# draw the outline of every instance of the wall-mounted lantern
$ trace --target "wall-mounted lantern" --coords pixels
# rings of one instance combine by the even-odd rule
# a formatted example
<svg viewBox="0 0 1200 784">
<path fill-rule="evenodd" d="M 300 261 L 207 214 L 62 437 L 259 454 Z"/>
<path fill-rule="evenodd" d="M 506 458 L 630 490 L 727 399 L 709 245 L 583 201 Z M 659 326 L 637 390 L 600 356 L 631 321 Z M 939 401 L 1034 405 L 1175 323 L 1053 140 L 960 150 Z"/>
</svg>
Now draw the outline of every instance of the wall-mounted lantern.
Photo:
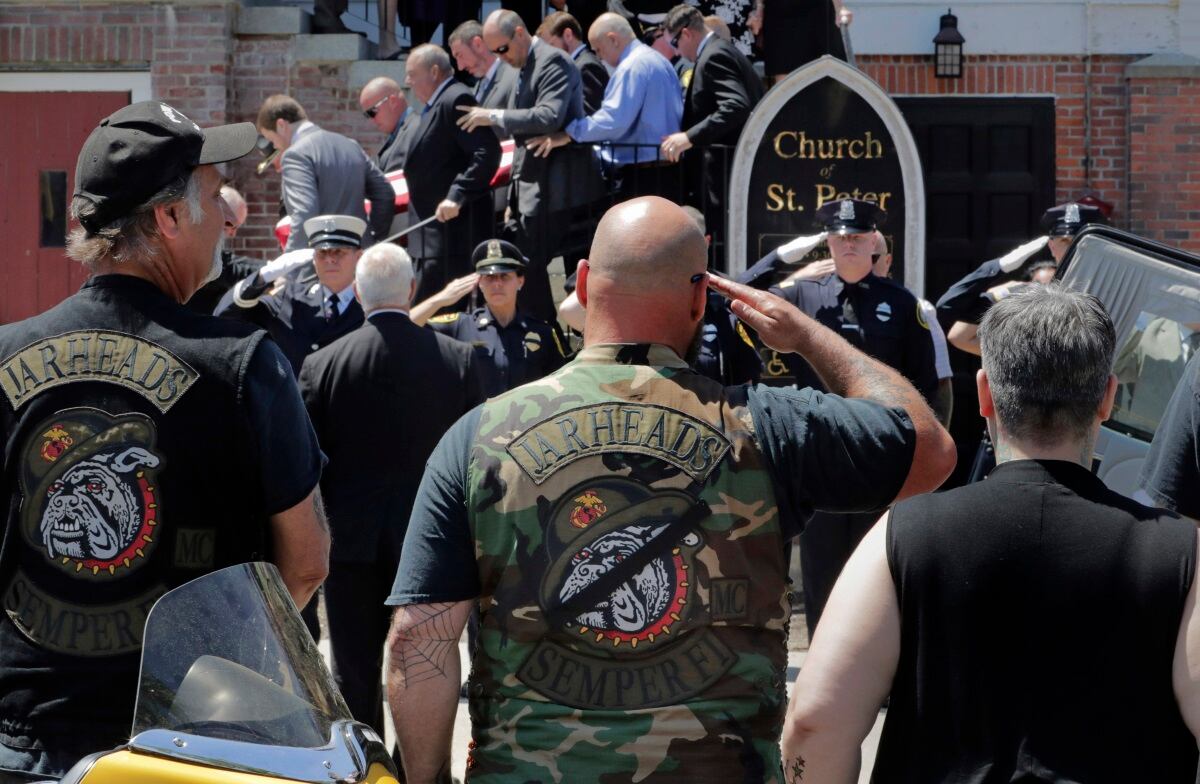
<svg viewBox="0 0 1200 784">
<path fill-rule="evenodd" d="M 957 17 L 948 10 L 947 14 L 940 17 L 940 30 L 933 40 L 935 47 L 935 75 L 939 78 L 961 78 L 963 69 L 963 46 L 965 39 L 957 29 Z"/>
</svg>

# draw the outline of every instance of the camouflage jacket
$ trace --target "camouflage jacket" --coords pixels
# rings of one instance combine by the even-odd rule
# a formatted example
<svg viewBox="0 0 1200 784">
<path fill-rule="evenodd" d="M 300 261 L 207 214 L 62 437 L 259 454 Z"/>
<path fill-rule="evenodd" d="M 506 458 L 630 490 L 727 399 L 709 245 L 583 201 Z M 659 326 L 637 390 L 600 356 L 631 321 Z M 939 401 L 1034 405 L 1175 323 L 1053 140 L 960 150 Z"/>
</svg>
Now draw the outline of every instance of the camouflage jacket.
<svg viewBox="0 0 1200 784">
<path fill-rule="evenodd" d="M 781 777 L 778 743 L 785 704 L 786 629 L 789 611 L 783 543 L 773 488 L 741 388 L 726 388 L 695 373 L 673 352 L 662 346 L 590 346 L 561 371 L 485 403 L 468 467 L 468 508 L 481 584 L 481 632 L 471 671 L 470 701 L 474 736 L 467 780 L 474 782 L 701 782 L 778 781 Z"/>
</svg>

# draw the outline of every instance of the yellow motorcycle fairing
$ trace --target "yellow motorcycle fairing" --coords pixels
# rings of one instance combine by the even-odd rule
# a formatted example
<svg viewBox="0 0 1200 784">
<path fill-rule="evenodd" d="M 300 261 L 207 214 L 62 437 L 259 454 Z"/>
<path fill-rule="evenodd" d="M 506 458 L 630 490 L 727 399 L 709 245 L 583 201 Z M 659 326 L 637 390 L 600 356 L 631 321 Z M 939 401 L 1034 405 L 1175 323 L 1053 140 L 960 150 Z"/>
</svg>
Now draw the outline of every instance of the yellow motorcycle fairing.
<svg viewBox="0 0 1200 784">
<path fill-rule="evenodd" d="M 80 784 L 288 784 L 291 779 L 226 770 L 190 762 L 153 756 L 139 753 L 126 749 L 119 749 L 100 757 L 80 780 Z M 386 767 L 378 763 L 372 763 L 369 768 L 367 775 L 361 784 L 399 784 Z"/>
</svg>

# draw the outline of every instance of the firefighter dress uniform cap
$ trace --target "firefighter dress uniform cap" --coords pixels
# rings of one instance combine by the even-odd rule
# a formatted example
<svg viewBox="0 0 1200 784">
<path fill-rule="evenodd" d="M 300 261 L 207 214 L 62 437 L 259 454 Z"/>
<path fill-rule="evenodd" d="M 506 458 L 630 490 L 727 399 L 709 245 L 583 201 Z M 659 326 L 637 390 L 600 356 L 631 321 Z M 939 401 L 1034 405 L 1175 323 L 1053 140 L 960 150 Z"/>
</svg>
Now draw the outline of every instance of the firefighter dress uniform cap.
<svg viewBox="0 0 1200 784">
<path fill-rule="evenodd" d="M 315 250 L 329 248 L 339 248 L 343 247 L 358 248 L 362 246 L 362 239 L 368 224 L 358 217 L 345 215 L 323 215 L 310 218 L 304 222 L 304 229 L 308 238 L 309 247 Z"/>
<path fill-rule="evenodd" d="M 1051 237 L 1073 237 L 1085 226 L 1089 224 L 1103 224 L 1107 223 L 1101 210 L 1095 206 L 1076 203 L 1069 203 L 1050 208 L 1044 214 L 1041 220 L 1041 225 Z"/>
<path fill-rule="evenodd" d="M 875 203 L 853 199 L 842 199 L 824 204 L 816 213 L 816 218 L 827 233 L 841 235 L 870 233 L 876 230 L 886 219 L 886 212 L 878 207 Z"/>
<path fill-rule="evenodd" d="M 528 260 L 514 244 L 503 240 L 491 239 L 478 244 L 472 255 L 472 261 L 477 273 L 483 275 L 500 274 L 506 272 L 516 272 L 523 275 L 528 264 Z"/>
<path fill-rule="evenodd" d="M 258 135 L 253 124 L 248 122 L 203 129 L 176 109 L 159 101 L 143 101 L 124 107 L 101 121 L 84 143 L 77 162 L 75 195 L 93 204 L 94 211 L 80 217 L 81 224 L 92 234 L 128 214 L 169 185 L 186 176 L 198 166 L 235 160 L 253 151 Z"/>
</svg>

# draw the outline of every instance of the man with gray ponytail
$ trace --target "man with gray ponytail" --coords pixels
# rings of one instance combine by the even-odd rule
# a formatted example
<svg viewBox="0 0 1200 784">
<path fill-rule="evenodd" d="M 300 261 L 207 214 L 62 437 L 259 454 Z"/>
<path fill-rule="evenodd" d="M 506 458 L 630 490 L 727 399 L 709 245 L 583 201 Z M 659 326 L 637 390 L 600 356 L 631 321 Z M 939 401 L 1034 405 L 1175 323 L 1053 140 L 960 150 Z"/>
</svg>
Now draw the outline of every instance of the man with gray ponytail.
<svg viewBox="0 0 1200 784">
<path fill-rule="evenodd" d="M 427 459 L 440 437 L 457 419 L 484 399 L 471 346 L 413 324 L 408 315 L 415 286 L 412 262 L 405 250 L 393 244 L 377 244 L 363 253 L 355 270 L 354 291 L 367 316 L 363 326 L 306 357 L 299 378 L 303 398 L 329 462 L 321 482 L 334 542 L 325 596 L 333 658 L 334 676 L 353 716 L 383 733 L 382 656 L 391 610 L 384 606 L 396 570 L 412 504 Z"/>
<path fill-rule="evenodd" d="M 196 313 L 182 305 L 221 269 L 220 246 L 226 221 L 234 219 L 221 196 L 221 165 L 253 150 L 257 133 L 251 123 L 203 129 L 170 105 L 149 101 L 126 106 L 102 121 L 86 140 L 78 160 L 71 213 L 80 225 L 70 236 L 67 252 L 91 274 L 79 292 L 44 313 L 0 330 L 0 433 L 6 458 L 0 492 L 8 501 L 0 535 L 0 780 L 60 777 L 82 756 L 126 742 L 132 722 L 143 629 L 150 606 L 166 591 L 218 568 L 272 557 L 296 605 L 306 605 L 326 575 L 329 540 L 315 490 L 324 461 L 285 359 L 271 339 L 251 326 Z"/>
<path fill-rule="evenodd" d="M 793 692 L 783 743 L 788 783 L 856 780 L 860 746 L 887 695 L 891 695 L 872 780 L 877 782 L 1138 781 L 1193 783 L 1196 769 L 1200 718 L 1200 619 L 1197 608 L 1197 534 L 1193 524 L 1166 510 L 1147 508 L 1108 489 L 1090 470 L 1097 431 L 1112 410 L 1115 392 L 1113 324 L 1097 298 L 1052 284 L 1020 290 L 990 307 L 979 328 L 983 367 L 976 377 L 981 411 L 995 444 L 998 465 L 983 482 L 900 502 L 879 521 L 849 560 L 834 589 Z"/>
</svg>

